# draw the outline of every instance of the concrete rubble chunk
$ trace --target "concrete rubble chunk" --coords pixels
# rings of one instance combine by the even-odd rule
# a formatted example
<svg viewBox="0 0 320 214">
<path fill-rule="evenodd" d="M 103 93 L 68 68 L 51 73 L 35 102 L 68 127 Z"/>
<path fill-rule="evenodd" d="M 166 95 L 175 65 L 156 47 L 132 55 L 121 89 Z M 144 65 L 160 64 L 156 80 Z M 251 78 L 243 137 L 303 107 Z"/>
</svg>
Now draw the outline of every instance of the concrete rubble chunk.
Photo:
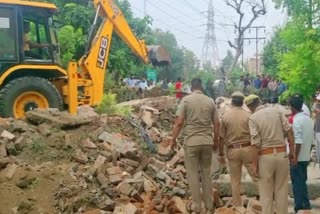
<svg viewBox="0 0 320 214">
<path fill-rule="evenodd" d="M 11 158 L 1 158 L 0 161 L 0 169 L 3 168 L 4 168 L 11 162 L 10 159 Z"/>
<path fill-rule="evenodd" d="M 17 150 L 22 151 L 24 146 L 25 146 L 26 141 L 25 136 L 21 136 L 15 140 L 14 145 Z"/>
<path fill-rule="evenodd" d="M 99 172 L 101 168 L 104 164 L 106 160 L 107 159 L 103 156 L 99 155 L 95 161 L 94 166 L 93 166 L 95 170 Z"/>
<path fill-rule="evenodd" d="M 174 187 L 172 190 L 172 195 L 175 196 L 182 197 L 182 198 L 186 195 L 186 191 L 178 187 Z"/>
<path fill-rule="evenodd" d="M 262 212 L 262 208 L 261 204 L 258 200 L 252 199 L 250 199 L 248 203 L 247 210 L 249 211 L 253 211 L 251 212 L 256 213 L 258 214 Z"/>
<path fill-rule="evenodd" d="M 17 165 L 13 163 L 14 164 L 9 164 L 6 169 L 6 175 L 5 175 L 8 180 L 11 180 L 13 177 L 17 168 L 18 168 L 18 165 Z"/>
<path fill-rule="evenodd" d="M 129 196 L 133 190 L 134 188 L 134 187 L 130 185 L 127 181 L 122 181 L 122 182 L 118 184 L 117 188 L 119 192 L 125 195 Z"/>
<path fill-rule="evenodd" d="M 237 213 L 236 213 L 235 209 L 231 208 L 221 207 L 223 208 L 218 208 L 215 212 L 215 214 L 239 214 Z"/>
<path fill-rule="evenodd" d="M 11 155 L 16 156 L 18 153 L 13 142 L 7 142 L 6 145 L 6 149 L 8 154 Z"/>
<path fill-rule="evenodd" d="M 84 214 L 102 214 L 100 210 L 101 209 L 95 209 L 93 210 L 88 210 L 83 213 Z"/>
<path fill-rule="evenodd" d="M 145 108 L 140 108 L 139 117 L 146 127 L 147 129 L 151 128 L 154 123 L 153 117 L 154 112 L 149 110 Z"/>
<path fill-rule="evenodd" d="M 99 118 L 99 114 L 96 113 L 94 109 L 94 108 L 90 107 L 92 106 L 87 105 L 83 105 L 78 107 L 77 115 L 84 118 L 89 118 L 94 121 L 94 120 L 98 120 Z"/>
<path fill-rule="evenodd" d="M 220 195 L 217 189 L 214 188 L 213 191 L 213 198 L 215 207 L 222 207 L 224 204 L 220 197 Z"/>
<path fill-rule="evenodd" d="M 108 179 L 106 177 L 103 173 L 98 173 L 96 177 L 97 180 L 100 185 L 104 185 L 104 184 L 108 183 Z"/>
<path fill-rule="evenodd" d="M 0 158 L 4 158 L 7 157 L 6 141 L 2 141 L 4 142 L 0 142 Z"/>
<path fill-rule="evenodd" d="M 175 196 L 173 197 L 172 197 L 170 201 L 167 203 L 166 208 L 168 212 L 168 213 L 183 214 L 188 213 L 186 207 L 185 203 L 184 202 L 180 197 Z"/>
<path fill-rule="evenodd" d="M 91 149 L 95 149 L 98 147 L 88 138 L 84 140 L 83 139 L 82 143 L 85 148 Z"/>
<path fill-rule="evenodd" d="M 144 181 L 144 185 L 143 183 L 144 189 L 144 191 L 147 192 L 156 192 L 157 190 L 157 186 L 154 185 L 153 182 L 152 183 L 149 179 L 145 178 Z"/>
<path fill-rule="evenodd" d="M 2 134 L 1 132 L 1 137 L 4 138 L 11 140 L 13 140 L 15 137 L 15 135 L 6 130 L 3 130 Z"/>
<path fill-rule="evenodd" d="M 131 166 L 135 168 L 137 168 L 139 166 L 139 162 L 124 158 L 120 160 L 122 161 L 122 162 L 129 166 Z"/>
<path fill-rule="evenodd" d="M 117 167 L 112 167 L 107 169 L 107 174 L 108 172 L 110 182 L 115 185 L 120 183 L 123 179 L 122 175 L 122 171 L 119 166 L 115 166 Z"/>
<path fill-rule="evenodd" d="M 157 128 L 153 127 L 148 131 L 148 132 L 152 141 L 155 142 L 159 143 L 160 142 L 161 142 L 160 132 Z"/>
<path fill-rule="evenodd" d="M 80 150 L 78 150 L 75 152 L 76 153 L 72 155 L 72 158 L 77 162 L 82 164 L 86 164 L 88 162 L 88 158 L 87 155 Z"/>
<path fill-rule="evenodd" d="M 99 135 L 99 140 L 105 142 L 110 142 L 108 141 L 112 138 L 112 134 L 109 133 L 105 131 L 104 133 L 103 131 L 103 133 Z"/>
<path fill-rule="evenodd" d="M 110 199 L 106 199 L 106 200 L 98 204 L 98 206 L 101 210 L 106 211 L 113 211 L 115 206 L 115 202 L 114 201 Z"/>
<path fill-rule="evenodd" d="M 36 110 L 26 112 L 26 118 L 32 123 L 37 125 L 45 123 L 49 124 L 54 127 L 56 128 L 60 128 L 64 129 L 76 127 L 88 124 L 92 122 L 92 119 L 83 117 L 76 115 L 72 115 L 66 112 L 59 112 L 59 110 L 55 109 L 34 109 Z"/>
<path fill-rule="evenodd" d="M 136 205 L 135 207 L 132 203 L 128 203 L 130 204 L 125 205 L 124 209 L 124 213 L 127 214 L 136 214 L 137 210 Z"/>
</svg>

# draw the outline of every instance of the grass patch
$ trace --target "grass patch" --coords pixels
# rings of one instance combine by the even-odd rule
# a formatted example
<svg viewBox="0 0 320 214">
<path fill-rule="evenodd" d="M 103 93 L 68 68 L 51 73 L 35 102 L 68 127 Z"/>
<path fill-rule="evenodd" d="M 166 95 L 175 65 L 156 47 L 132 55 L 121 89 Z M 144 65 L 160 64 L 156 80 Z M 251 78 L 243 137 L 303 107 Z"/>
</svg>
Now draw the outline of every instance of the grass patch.
<svg viewBox="0 0 320 214">
<path fill-rule="evenodd" d="M 102 102 L 97 106 L 96 111 L 100 114 L 104 113 L 109 115 L 128 116 L 133 112 L 133 108 L 130 106 L 117 106 L 117 95 L 112 93 L 108 93 L 103 95 Z"/>
</svg>

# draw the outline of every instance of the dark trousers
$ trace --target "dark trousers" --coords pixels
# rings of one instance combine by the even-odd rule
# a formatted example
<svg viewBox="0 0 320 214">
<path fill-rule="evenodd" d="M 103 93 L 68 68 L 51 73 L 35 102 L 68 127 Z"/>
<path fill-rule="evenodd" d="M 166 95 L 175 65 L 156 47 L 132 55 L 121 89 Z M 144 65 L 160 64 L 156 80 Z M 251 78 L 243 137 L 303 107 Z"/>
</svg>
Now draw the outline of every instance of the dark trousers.
<svg viewBox="0 0 320 214">
<path fill-rule="evenodd" d="M 294 197 L 295 206 L 294 208 L 296 213 L 300 210 L 310 210 L 311 208 L 308 196 L 308 191 L 306 182 L 307 180 L 307 168 L 309 163 L 310 162 L 307 161 L 303 162 L 298 162 L 297 166 L 290 166 L 290 173 Z"/>
</svg>

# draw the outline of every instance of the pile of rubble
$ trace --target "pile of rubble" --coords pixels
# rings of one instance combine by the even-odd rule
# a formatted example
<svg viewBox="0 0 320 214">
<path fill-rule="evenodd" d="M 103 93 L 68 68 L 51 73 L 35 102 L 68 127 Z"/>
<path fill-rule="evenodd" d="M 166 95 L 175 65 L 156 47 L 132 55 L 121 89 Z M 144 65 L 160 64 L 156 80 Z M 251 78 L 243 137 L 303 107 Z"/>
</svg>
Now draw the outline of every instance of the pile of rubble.
<svg viewBox="0 0 320 214">
<path fill-rule="evenodd" d="M 186 171 L 183 164 L 184 160 L 184 151 L 181 146 L 174 150 L 169 146 L 170 138 L 169 134 L 174 118 L 174 98 L 160 97 L 125 103 L 120 105 L 132 105 L 136 110 L 136 114 L 129 118 L 113 117 L 106 115 L 98 115 L 89 107 L 80 107 L 78 116 L 71 116 L 66 113 L 53 110 L 38 110 L 27 113 L 27 120 L 0 120 L 0 127 L 1 138 L 0 143 L 0 208 L 0 213 L 82 213 L 89 214 L 108 213 L 123 214 L 145 213 L 149 214 L 164 213 L 176 214 L 181 213 L 187 213 L 186 204 L 190 197 L 187 186 Z M 244 199 L 245 210 L 236 212 L 232 206 L 230 198 L 219 195 L 219 190 L 214 189 L 214 202 L 217 207 L 222 207 L 215 213 L 261 213 L 260 203 L 252 199 Z"/>
</svg>

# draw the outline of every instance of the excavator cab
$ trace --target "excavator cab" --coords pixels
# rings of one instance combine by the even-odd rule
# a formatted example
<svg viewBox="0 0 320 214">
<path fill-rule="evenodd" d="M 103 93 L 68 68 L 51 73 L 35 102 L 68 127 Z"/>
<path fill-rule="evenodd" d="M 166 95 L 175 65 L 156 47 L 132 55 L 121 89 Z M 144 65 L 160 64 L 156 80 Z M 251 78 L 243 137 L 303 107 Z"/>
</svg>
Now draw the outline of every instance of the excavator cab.
<svg viewBox="0 0 320 214">
<path fill-rule="evenodd" d="M 20 5 L 18 4 L 1 4 L 0 0 L 0 64 L 1 66 L 0 71 L 2 71 L 11 65 L 18 64 L 59 64 L 60 61 L 59 56 L 59 45 L 57 39 L 57 35 L 53 26 L 52 16 L 56 12 L 56 8 L 44 7 L 29 4 Z M 10 3 L 14 3 L 16 1 L 10 1 Z"/>
<path fill-rule="evenodd" d="M 38 108 L 47 108 L 68 109 L 70 113 L 77 113 L 77 106 L 86 104 L 93 106 L 97 105 L 101 102 L 104 91 L 104 81 L 108 62 L 110 46 L 113 33 L 117 33 L 127 46 L 145 63 L 151 63 L 156 66 L 167 66 L 171 61 L 169 54 L 161 46 L 146 46 L 143 40 L 139 40 L 132 31 L 121 11 L 112 0 L 103 1 L 97 0 L 92 0 L 96 11 L 95 19 L 92 30 L 89 36 L 86 52 L 78 62 L 70 61 L 67 68 L 62 67 L 60 61 L 60 49 L 52 17 L 56 14 L 57 8 L 54 4 L 19 0 L 0 0 L 0 117 L 7 117 L 24 118 L 26 112 Z M 102 21 L 97 23 L 98 16 Z"/>
</svg>

